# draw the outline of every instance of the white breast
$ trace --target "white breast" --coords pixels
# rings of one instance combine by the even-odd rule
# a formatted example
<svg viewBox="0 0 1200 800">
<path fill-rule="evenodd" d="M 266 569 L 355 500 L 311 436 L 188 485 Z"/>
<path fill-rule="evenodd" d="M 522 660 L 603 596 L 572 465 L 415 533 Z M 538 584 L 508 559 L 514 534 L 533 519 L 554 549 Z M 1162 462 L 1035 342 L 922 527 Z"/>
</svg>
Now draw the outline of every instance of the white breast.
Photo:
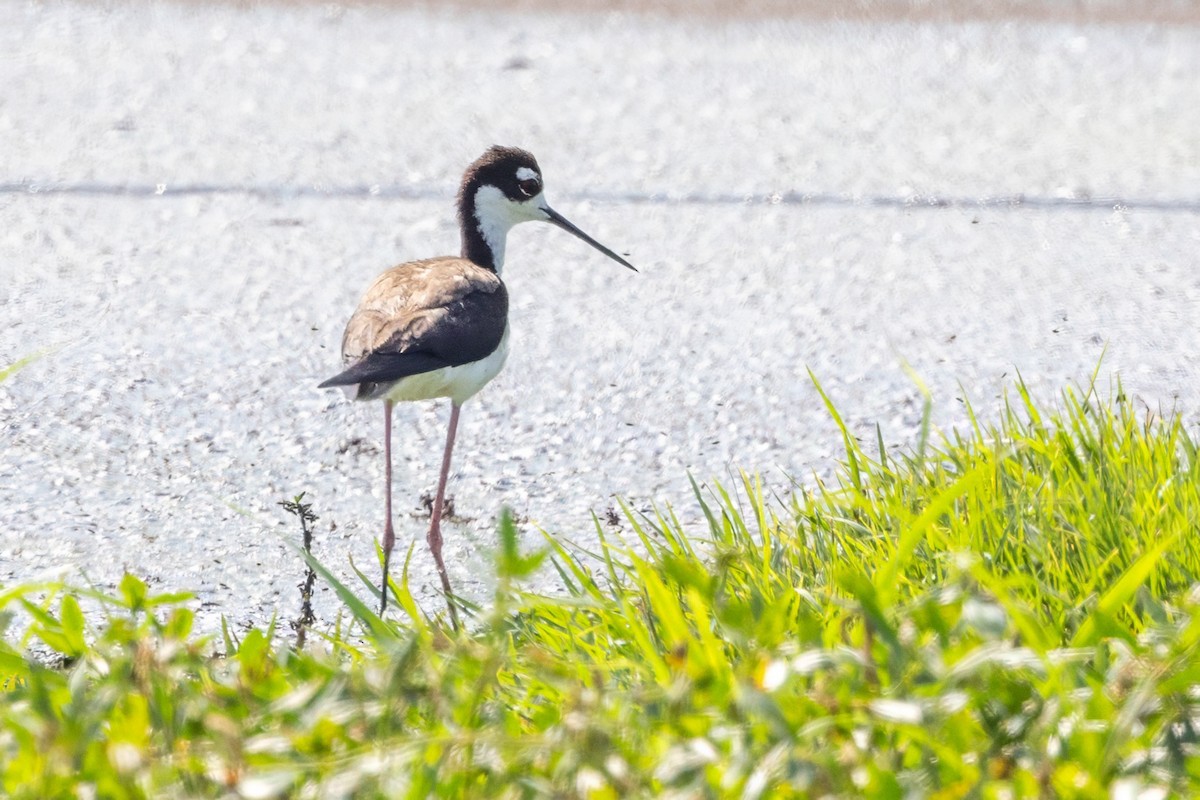
<svg viewBox="0 0 1200 800">
<path fill-rule="evenodd" d="M 387 394 L 387 399 L 396 402 L 412 401 L 448 397 L 459 406 L 477 393 L 501 371 L 507 357 L 509 332 L 507 326 L 498 346 L 493 352 L 481 360 L 458 366 L 444 368 L 404 378 L 397 382 Z"/>
</svg>

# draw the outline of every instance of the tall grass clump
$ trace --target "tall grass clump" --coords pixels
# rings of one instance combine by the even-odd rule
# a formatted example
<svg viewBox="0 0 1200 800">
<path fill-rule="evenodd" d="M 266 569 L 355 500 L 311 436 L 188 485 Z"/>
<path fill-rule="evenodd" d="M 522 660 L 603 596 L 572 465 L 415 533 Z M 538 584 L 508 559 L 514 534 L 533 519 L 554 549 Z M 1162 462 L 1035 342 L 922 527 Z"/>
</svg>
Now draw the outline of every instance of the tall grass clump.
<svg viewBox="0 0 1200 800">
<path fill-rule="evenodd" d="M 510 518 L 500 520 L 494 598 L 478 606 L 462 603 L 470 622 L 461 633 L 424 614 L 410 591 L 407 566 L 391 588 L 402 616 L 387 620 L 310 556 L 304 558 L 345 604 L 347 616 L 297 649 L 275 641 L 271 630 L 224 636 L 222 655 L 190 635 L 191 616 L 178 597 L 154 598 L 130 575 L 114 597 L 93 596 L 110 609 L 93 630 L 72 594 L 17 587 L 0 600 L 33 620 L 24 639 L 0 645 L 0 666 L 8 675 L 0 719 L 0 790 L 12 797 L 589 797 L 1155 798 L 1193 795 L 1200 786 L 1196 723 L 1200 693 L 1200 625 L 1196 588 L 1198 496 L 1195 446 L 1178 417 L 1147 418 L 1122 397 L 1108 403 L 1072 391 L 1047 412 L 1021 388 L 996 422 L 928 440 L 898 457 L 879 442 L 868 451 L 842 426 L 847 450 L 837 479 L 771 499 L 750 475 L 737 486 L 695 490 L 706 522 L 694 530 L 665 509 L 649 517 L 628 512 L 620 541 L 597 523 L 598 547 L 587 549 L 550 536 L 541 552 L 522 554 Z M 23 654 L 32 637 L 62 656 L 50 667 Z M 561 590 L 546 595 L 526 588 L 532 575 L 556 577 Z"/>
<path fill-rule="evenodd" d="M 1046 643 L 1085 644 L 1107 635 L 1132 640 L 1149 621 L 1166 619 L 1166 603 L 1200 581 L 1200 539 L 1195 534 L 1200 515 L 1200 464 L 1194 443 L 1179 417 L 1141 413 L 1123 396 L 1111 404 L 1068 390 L 1058 410 L 1046 415 L 1019 384 L 1017 405 L 1006 403 L 998 423 L 984 427 L 972 412 L 970 429 L 949 434 L 936 447 L 890 459 L 881 443 L 879 457 L 870 457 L 842 426 L 847 451 L 844 474 L 836 487 L 796 492 L 791 503 L 799 552 L 791 578 L 837 582 L 842 574 L 874 575 L 871 588 L 886 600 L 919 596 L 931 587 L 965 581 L 1012 602 L 1022 621 L 1022 634 Z"/>
</svg>

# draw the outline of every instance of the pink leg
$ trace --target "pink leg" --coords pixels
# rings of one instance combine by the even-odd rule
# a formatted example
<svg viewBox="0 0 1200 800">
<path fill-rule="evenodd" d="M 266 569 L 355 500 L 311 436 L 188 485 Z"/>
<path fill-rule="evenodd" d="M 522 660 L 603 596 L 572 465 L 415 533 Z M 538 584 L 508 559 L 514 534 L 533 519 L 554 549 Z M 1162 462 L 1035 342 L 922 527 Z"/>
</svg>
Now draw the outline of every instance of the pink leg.
<svg viewBox="0 0 1200 800">
<path fill-rule="evenodd" d="M 451 600 L 452 591 L 442 556 L 442 538 L 440 528 L 440 521 L 443 510 L 446 484 L 447 483 L 460 409 L 458 404 L 452 403 L 452 410 L 438 486 L 431 517 L 431 524 L 428 536 L 428 543 L 435 560 L 437 568 L 446 597 L 453 627 L 457 630 L 459 626 L 456 609 Z"/>
<path fill-rule="evenodd" d="M 382 616 L 386 608 L 388 592 L 388 580 L 390 560 L 395 538 L 392 517 L 392 466 L 391 447 L 392 413 L 395 402 L 384 400 L 385 422 L 384 440 L 385 448 L 385 509 L 386 519 L 382 546 L 384 556 L 381 595 L 380 615 Z"/>
</svg>

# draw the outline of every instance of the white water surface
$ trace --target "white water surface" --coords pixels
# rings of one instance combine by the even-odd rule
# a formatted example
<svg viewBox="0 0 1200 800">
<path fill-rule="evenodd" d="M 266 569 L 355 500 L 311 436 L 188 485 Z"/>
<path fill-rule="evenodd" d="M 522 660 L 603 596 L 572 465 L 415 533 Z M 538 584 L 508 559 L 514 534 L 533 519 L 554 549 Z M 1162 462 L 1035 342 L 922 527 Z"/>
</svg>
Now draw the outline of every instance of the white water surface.
<svg viewBox="0 0 1200 800">
<path fill-rule="evenodd" d="M 1200 30 L 1185 26 L 694 19 L 659 16 L 303 6 L 116 5 L 0 2 L 0 20 L 0 363 L 41 356 L 0 386 L 0 585 L 60 575 L 110 588 L 130 569 L 163 591 L 195 589 L 201 629 L 295 617 L 302 571 L 296 524 L 276 504 L 304 490 L 318 515 L 316 554 L 348 581 L 351 559 L 375 575 L 373 540 L 382 531 L 382 410 L 314 387 L 337 370 L 340 329 L 373 275 L 395 262 L 458 251 L 453 199 L 461 169 L 492 142 L 524 146 L 538 155 L 553 207 L 639 266 L 633 275 L 552 226 L 520 226 L 507 242 L 512 338 L 506 370 L 463 410 L 451 487 L 461 521 L 445 527 L 452 579 L 464 594 L 486 600 L 495 514 L 510 505 L 531 547 L 538 529 L 594 544 L 593 520 L 624 497 L 636 510 L 671 503 L 688 522 L 698 518 L 687 482 L 757 470 L 775 492 L 831 473 L 842 446 L 807 373 L 814 371 L 857 436 L 912 447 L 923 402 L 905 364 L 932 389 L 938 426 L 963 424 L 965 397 L 989 420 L 1019 373 L 1042 398 L 1099 370 L 1104 393 L 1117 381 L 1150 410 L 1178 408 L 1195 421 L 1200 280 Z M 449 408 L 429 402 L 396 410 L 396 470 L 399 547 L 414 541 L 413 580 L 430 611 L 439 607 L 418 498 L 435 484 Z M 317 614 L 328 623 L 337 607 L 325 590 Z"/>
</svg>

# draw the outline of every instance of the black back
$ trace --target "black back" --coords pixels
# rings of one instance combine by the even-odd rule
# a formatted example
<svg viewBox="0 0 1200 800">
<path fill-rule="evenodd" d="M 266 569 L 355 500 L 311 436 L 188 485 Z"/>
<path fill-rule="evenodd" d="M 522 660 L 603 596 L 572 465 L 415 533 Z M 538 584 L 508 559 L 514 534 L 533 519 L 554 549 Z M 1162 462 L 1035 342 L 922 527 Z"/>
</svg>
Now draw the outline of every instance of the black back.
<svg viewBox="0 0 1200 800">
<path fill-rule="evenodd" d="M 503 282 L 493 292 L 477 291 L 466 294 L 450 303 L 413 314 L 408 325 L 394 333 L 383 345 L 363 356 L 342 372 L 320 384 L 319 388 L 359 385 L 355 399 L 368 400 L 384 396 L 394 383 L 406 377 L 447 367 L 460 366 L 486 358 L 499 346 L 507 326 L 508 298 Z"/>
</svg>

